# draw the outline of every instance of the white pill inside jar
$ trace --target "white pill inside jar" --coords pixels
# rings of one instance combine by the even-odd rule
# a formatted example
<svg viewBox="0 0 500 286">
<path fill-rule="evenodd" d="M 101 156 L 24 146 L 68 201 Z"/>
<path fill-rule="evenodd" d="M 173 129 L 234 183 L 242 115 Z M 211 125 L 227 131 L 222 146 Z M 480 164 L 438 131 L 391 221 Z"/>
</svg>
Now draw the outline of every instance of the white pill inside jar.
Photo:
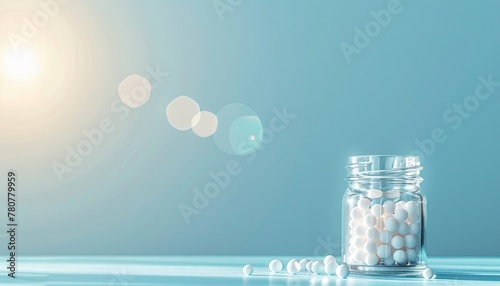
<svg viewBox="0 0 500 286">
<path fill-rule="evenodd" d="M 405 240 L 402 236 L 398 235 L 397 235 L 393 237 L 391 241 L 391 246 L 396 249 L 400 249 L 404 247 L 405 245 Z M 395 258 L 396 262 L 398 261 Z"/>
<path fill-rule="evenodd" d="M 380 258 L 385 259 L 391 256 L 392 252 L 392 250 L 390 246 L 383 244 L 385 245 L 382 245 L 378 246 L 377 250 L 377 254 Z"/>
<path fill-rule="evenodd" d="M 382 191 L 376 189 L 372 189 L 367 191 L 367 197 L 373 199 L 382 197 L 383 193 Z"/>
<path fill-rule="evenodd" d="M 408 248 L 406 251 L 407 258 L 408 262 L 413 263 L 417 261 L 418 259 L 418 255 L 415 249 L 411 248 Z"/>
<path fill-rule="evenodd" d="M 379 217 L 383 215 L 384 211 L 384 209 L 382 205 L 378 204 L 374 204 L 371 208 L 371 212 L 375 217 Z"/>
<path fill-rule="evenodd" d="M 408 218 L 408 214 L 406 210 L 404 209 L 396 209 L 395 213 L 394 211 L 394 216 L 398 221 L 399 222 L 403 222 Z"/>
<path fill-rule="evenodd" d="M 396 203 L 396 209 L 403 209 L 405 206 L 406 202 L 404 201 L 400 201 Z"/>
<path fill-rule="evenodd" d="M 375 227 L 371 227 L 366 229 L 365 235 L 368 240 L 376 241 L 379 237 L 379 232 Z"/>
<path fill-rule="evenodd" d="M 393 255 L 393 258 L 395 262 L 401 265 L 405 265 L 407 261 L 406 252 L 402 250 L 396 250 Z"/>
<path fill-rule="evenodd" d="M 410 228 L 406 223 L 402 222 L 401 224 L 400 222 L 398 229 L 398 233 L 401 235 L 405 235 L 409 233 L 410 229 Z"/>
<path fill-rule="evenodd" d="M 394 265 L 395 261 L 394 260 L 391 256 L 388 257 L 383 259 L 383 264 L 387 266 L 391 266 Z"/>
<path fill-rule="evenodd" d="M 416 247 L 417 243 L 417 239 L 415 235 L 411 234 L 408 234 L 404 237 L 405 245 L 408 248 L 412 248 Z"/>
<path fill-rule="evenodd" d="M 375 241 L 367 241 L 364 246 L 364 249 L 367 253 L 372 254 L 370 253 L 375 253 L 377 250 L 377 243 L 376 245 Z"/>
<path fill-rule="evenodd" d="M 405 207 L 406 211 L 410 214 L 416 213 L 418 210 L 418 204 L 414 201 L 410 201 L 405 203 Z"/>
<path fill-rule="evenodd" d="M 369 199 L 365 198 L 362 198 L 358 200 L 357 205 L 359 207 L 362 209 L 367 209 L 369 208 L 371 203 Z"/>
<path fill-rule="evenodd" d="M 363 217 L 363 209 L 359 208 L 360 207 L 356 207 L 351 210 L 350 215 L 351 219 L 356 219 L 354 220 L 362 219 Z"/>
<path fill-rule="evenodd" d="M 420 233 L 420 225 L 416 223 L 411 223 L 410 226 L 410 233 L 414 235 L 416 235 Z"/>
<path fill-rule="evenodd" d="M 391 242 L 392 238 L 393 238 L 392 233 L 386 230 L 380 232 L 379 239 L 382 243 L 387 243 Z"/>
<path fill-rule="evenodd" d="M 415 213 L 408 216 L 409 223 L 410 222 L 419 222 L 420 218 L 420 215 L 417 213 Z"/>
<path fill-rule="evenodd" d="M 377 222 L 377 218 L 373 215 L 371 214 L 364 216 L 364 224 L 368 227 L 373 227 L 375 226 Z"/>
<path fill-rule="evenodd" d="M 354 234 L 357 236 L 364 236 L 366 231 L 366 227 L 364 225 L 361 224 L 357 225 L 354 229 Z"/>
<path fill-rule="evenodd" d="M 387 214 L 392 214 L 395 210 L 396 209 L 395 204 L 393 201 L 387 201 L 383 203 L 384 213 Z"/>
<path fill-rule="evenodd" d="M 362 249 L 358 249 L 358 251 L 357 249 L 353 256 L 353 259 L 359 262 L 365 261 L 364 260 L 364 259 L 367 253 L 363 250 Z"/>
<path fill-rule="evenodd" d="M 399 224 L 398 220 L 394 217 L 391 216 L 391 217 L 386 218 L 384 222 L 385 223 L 385 227 L 388 231 L 392 232 L 397 230 L 399 228 Z"/>
<path fill-rule="evenodd" d="M 379 257 L 377 255 L 373 254 L 369 254 L 365 257 L 365 261 L 364 261 L 366 265 L 371 266 L 377 265 L 379 262 Z"/>
</svg>

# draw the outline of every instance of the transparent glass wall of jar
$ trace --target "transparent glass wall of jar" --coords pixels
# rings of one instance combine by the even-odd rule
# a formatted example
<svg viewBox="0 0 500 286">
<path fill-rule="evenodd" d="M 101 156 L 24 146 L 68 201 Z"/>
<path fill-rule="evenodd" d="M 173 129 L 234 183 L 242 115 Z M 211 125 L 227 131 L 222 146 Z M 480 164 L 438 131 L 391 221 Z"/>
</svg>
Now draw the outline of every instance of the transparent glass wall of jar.
<svg viewBox="0 0 500 286">
<path fill-rule="evenodd" d="M 394 275 L 418 275 L 426 268 L 427 260 L 425 248 L 426 199 L 420 188 L 420 184 L 423 180 L 420 176 L 421 167 L 419 158 L 415 156 L 377 155 L 349 157 L 346 169 L 348 174 L 346 178 L 348 185 L 343 198 L 343 241 L 342 254 L 343 260 L 349 267 L 353 274 Z"/>
</svg>

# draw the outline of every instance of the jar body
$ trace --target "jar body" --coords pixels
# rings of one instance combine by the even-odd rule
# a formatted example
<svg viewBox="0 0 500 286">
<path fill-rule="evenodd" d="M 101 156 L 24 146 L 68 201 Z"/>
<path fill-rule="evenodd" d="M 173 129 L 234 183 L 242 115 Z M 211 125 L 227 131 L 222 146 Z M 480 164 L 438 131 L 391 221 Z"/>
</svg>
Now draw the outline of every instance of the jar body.
<svg viewBox="0 0 500 286">
<path fill-rule="evenodd" d="M 382 177 L 379 169 L 376 176 L 370 176 L 369 180 L 365 176 L 357 177 L 350 181 L 343 197 L 343 241 L 342 254 L 343 260 L 354 274 L 389 275 L 420 275 L 422 270 L 426 269 L 427 259 L 425 250 L 426 198 L 419 186 L 420 180 L 408 180 L 408 176 L 403 180 L 395 180 L 386 166 Z"/>
</svg>

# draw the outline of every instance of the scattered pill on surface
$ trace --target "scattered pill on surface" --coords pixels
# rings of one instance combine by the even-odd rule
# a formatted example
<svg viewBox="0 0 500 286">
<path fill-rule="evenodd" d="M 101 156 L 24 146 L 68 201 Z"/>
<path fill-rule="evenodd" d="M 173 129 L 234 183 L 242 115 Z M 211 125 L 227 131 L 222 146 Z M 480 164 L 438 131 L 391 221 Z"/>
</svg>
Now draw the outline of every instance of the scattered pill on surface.
<svg viewBox="0 0 500 286">
<path fill-rule="evenodd" d="M 329 261 L 326 265 L 325 263 L 324 271 L 326 274 L 331 275 L 335 275 L 338 264 L 334 261 Z"/>
<path fill-rule="evenodd" d="M 336 258 L 332 255 L 327 255 L 323 260 L 323 262 L 325 266 L 330 262 L 336 262 Z"/>
<path fill-rule="evenodd" d="M 416 213 L 418 210 L 418 204 L 414 201 L 410 201 L 406 203 L 405 206 L 406 211 L 410 214 Z"/>
<path fill-rule="evenodd" d="M 430 268 L 426 268 L 422 273 L 423 278 L 428 279 L 429 279 L 433 278 L 434 274 L 433 270 Z"/>
<path fill-rule="evenodd" d="M 366 238 L 373 241 L 377 240 L 379 237 L 379 231 L 374 227 L 369 227 L 371 228 L 367 228 L 365 234 Z"/>
<path fill-rule="evenodd" d="M 283 269 L 283 265 L 281 261 L 279 260 L 273 260 L 269 263 L 269 267 L 270 271 L 277 273 L 281 271 Z"/>
<path fill-rule="evenodd" d="M 387 214 L 392 214 L 395 210 L 396 209 L 395 204 L 393 201 L 387 201 L 383 203 L 384 213 Z"/>
<path fill-rule="evenodd" d="M 338 266 L 336 270 L 336 273 L 338 277 L 345 278 L 350 275 L 350 271 L 346 264 L 342 264 Z"/>
<path fill-rule="evenodd" d="M 243 269 L 243 273 L 246 275 L 251 275 L 253 273 L 253 269 L 252 265 L 248 264 L 244 266 Z"/>
<path fill-rule="evenodd" d="M 392 238 L 391 243 L 392 247 L 396 249 L 400 249 L 404 247 L 405 245 L 405 240 L 402 236 L 398 235 L 397 235 Z M 396 262 L 398 261 L 394 258 L 396 261 Z"/>
<path fill-rule="evenodd" d="M 312 265 L 312 271 L 316 274 L 321 274 L 324 270 L 324 265 L 322 261 L 314 261 Z"/>
<path fill-rule="evenodd" d="M 394 217 L 400 222 L 404 222 L 408 217 L 408 212 L 404 209 L 400 208 L 402 209 L 396 209 L 396 211 L 394 213 Z"/>
<path fill-rule="evenodd" d="M 401 264 L 405 264 L 407 260 L 406 252 L 403 250 L 396 250 L 393 255 L 393 258 L 396 263 Z"/>
<path fill-rule="evenodd" d="M 397 230 L 399 226 L 399 222 L 398 221 L 395 217 L 392 216 L 385 219 L 384 224 L 385 222 L 385 227 L 388 231 L 392 232 Z"/>
<path fill-rule="evenodd" d="M 392 238 L 393 238 L 392 233 L 386 230 L 380 232 L 379 239 L 382 243 L 387 243 L 391 242 Z"/>
<path fill-rule="evenodd" d="M 306 264 L 306 270 L 310 272 L 312 271 L 312 267 L 313 261 L 311 260 L 312 261 L 308 261 Z"/>
<path fill-rule="evenodd" d="M 363 209 L 367 209 L 370 207 L 370 203 L 371 204 L 369 199 L 365 198 L 361 198 L 357 203 L 357 206 Z"/>
<path fill-rule="evenodd" d="M 387 245 L 379 245 L 377 249 L 377 254 L 380 258 L 385 259 L 391 256 L 392 252 L 391 247 Z"/>
<path fill-rule="evenodd" d="M 291 274 L 295 274 L 299 272 L 300 270 L 300 263 L 295 259 L 293 259 L 289 261 L 286 268 L 288 273 Z"/>
<path fill-rule="evenodd" d="M 300 271 L 304 271 L 308 270 L 306 268 L 307 263 L 311 260 L 307 259 L 302 259 L 299 261 L 300 265 Z"/>
<path fill-rule="evenodd" d="M 364 224 L 368 227 L 373 227 L 375 226 L 377 222 L 377 218 L 373 215 L 371 214 L 364 216 Z"/>
<path fill-rule="evenodd" d="M 383 206 L 379 204 L 376 204 L 371 207 L 371 212 L 375 217 L 379 217 L 383 215 L 385 210 L 384 210 Z"/>
</svg>

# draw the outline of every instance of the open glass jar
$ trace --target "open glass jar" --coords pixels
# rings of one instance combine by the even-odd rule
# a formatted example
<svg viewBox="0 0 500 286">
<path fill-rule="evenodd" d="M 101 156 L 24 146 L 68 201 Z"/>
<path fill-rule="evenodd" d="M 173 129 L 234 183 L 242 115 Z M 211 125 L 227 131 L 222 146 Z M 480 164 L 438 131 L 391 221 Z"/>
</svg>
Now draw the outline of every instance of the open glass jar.
<svg viewBox="0 0 500 286">
<path fill-rule="evenodd" d="M 419 275 L 426 268 L 427 260 L 425 248 L 426 199 L 420 188 L 420 184 L 423 180 L 420 176 L 421 164 L 418 156 L 370 155 L 349 157 L 346 169 L 348 173 L 346 178 L 348 185 L 343 198 L 343 237 L 342 258 L 353 274 L 392 275 Z"/>
</svg>

